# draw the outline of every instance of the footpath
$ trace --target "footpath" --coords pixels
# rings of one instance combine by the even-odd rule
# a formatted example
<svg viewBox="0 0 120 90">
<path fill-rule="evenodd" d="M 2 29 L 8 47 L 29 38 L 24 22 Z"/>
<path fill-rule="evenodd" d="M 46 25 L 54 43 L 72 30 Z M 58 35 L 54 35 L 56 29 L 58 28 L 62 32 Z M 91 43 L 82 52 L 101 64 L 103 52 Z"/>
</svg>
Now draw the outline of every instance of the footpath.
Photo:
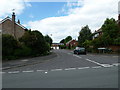
<svg viewBox="0 0 120 90">
<path fill-rule="evenodd" d="M 1 70 L 5 70 L 13 68 L 25 66 L 30 65 L 37 64 L 38 63 L 42 63 L 46 61 L 47 60 L 51 59 L 58 56 L 57 55 L 57 54 L 53 52 L 50 52 L 52 53 L 46 56 L 43 56 L 31 58 L 23 59 L 13 60 L 2 62 L 2 68 L 0 68 Z"/>
</svg>

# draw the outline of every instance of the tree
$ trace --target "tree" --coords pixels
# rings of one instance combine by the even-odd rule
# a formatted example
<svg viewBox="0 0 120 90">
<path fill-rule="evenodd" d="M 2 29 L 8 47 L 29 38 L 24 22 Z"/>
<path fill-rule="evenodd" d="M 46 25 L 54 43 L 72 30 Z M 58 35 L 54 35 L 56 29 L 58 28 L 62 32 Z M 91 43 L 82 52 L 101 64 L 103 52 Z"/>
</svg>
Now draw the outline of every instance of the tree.
<svg viewBox="0 0 120 90">
<path fill-rule="evenodd" d="M 65 39 L 63 39 L 59 42 L 61 43 L 65 43 Z"/>
<path fill-rule="evenodd" d="M 47 35 L 45 37 L 45 41 L 50 44 L 51 47 L 53 41 L 51 37 Z"/>
<path fill-rule="evenodd" d="M 83 43 L 87 40 L 91 40 L 92 39 L 92 35 L 91 30 L 90 30 L 88 25 L 86 25 L 86 26 L 82 28 L 80 32 L 79 31 L 78 42 L 79 46 L 83 46 Z"/>
<path fill-rule="evenodd" d="M 2 53 L 3 59 L 9 59 L 7 58 L 13 59 L 14 57 L 14 53 L 15 49 L 19 48 L 18 47 L 18 43 L 16 39 L 12 36 L 7 34 L 3 34 L 2 37 Z"/>
<path fill-rule="evenodd" d="M 64 43 L 66 44 L 68 41 L 72 40 L 72 37 L 71 36 L 67 36 L 65 39 Z"/>
<path fill-rule="evenodd" d="M 102 33 L 103 31 L 102 39 L 103 37 L 104 46 L 107 46 L 115 44 L 114 42 L 117 41 L 119 41 L 120 29 L 116 21 L 114 21 L 116 20 L 112 18 L 110 19 L 107 18 L 102 26 Z"/>
<path fill-rule="evenodd" d="M 32 49 L 33 56 L 34 55 L 38 55 L 36 54 L 40 55 L 46 53 L 50 50 L 50 46 L 48 44 L 45 40 L 44 36 L 42 35 L 43 34 L 36 30 L 34 31 L 28 31 L 18 40 L 28 47 Z"/>
<path fill-rule="evenodd" d="M 116 21 L 114 21 L 116 20 L 112 18 L 110 19 L 107 18 L 102 26 L 102 30 L 103 34 L 104 37 L 109 36 L 111 38 L 117 38 L 120 33 L 120 29 Z"/>
</svg>

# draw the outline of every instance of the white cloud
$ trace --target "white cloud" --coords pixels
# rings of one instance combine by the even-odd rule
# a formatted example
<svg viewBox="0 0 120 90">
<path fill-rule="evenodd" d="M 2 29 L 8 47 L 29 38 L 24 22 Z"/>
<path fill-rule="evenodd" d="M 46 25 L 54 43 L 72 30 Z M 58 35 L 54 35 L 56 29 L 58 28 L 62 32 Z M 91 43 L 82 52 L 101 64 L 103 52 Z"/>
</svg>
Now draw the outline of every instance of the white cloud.
<svg viewBox="0 0 120 90">
<path fill-rule="evenodd" d="M 0 0 L 0 18 L 3 17 L 4 17 L 12 13 L 12 9 L 15 9 L 16 14 L 18 15 L 22 13 L 26 6 L 27 7 L 31 7 L 31 4 L 27 2 L 24 2 L 24 0 Z"/>
<path fill-rule="evenodd" d="M 69 35 L 71 35 L 74 39 L 77 38 L 78 34 L 82 26 L 89 25 L 89 26 L 93 33 L 93 31 L 100 28 L 106 18 L 110 18 L 112 17 L 116 19 L 117 19 L 118 7 L 118 1 L 120 0 L 81 0 L 79 2 L 75 3 L 71 3 L 71 2 L 66 4 L 62 9 L 63 13 L 65 11 L 65 13 L 67 12 L 68 15 L 67 16 L 55 17 L 46 18 L 42 20 L 34 21 L 30 21 L 27 25 L 33 29 L 36 29 L 43 33 L 44 35 L 49 34 L 49 35 L 52 34 L 52 39 L 53 37 L 54 42 L 58 42 L 62 39 Z M 65 10 L 66 8 L 66 7 L 68 8 L 66 12 Z M 70 8 L 73 7 L 75 8 Z"/>
</svg>

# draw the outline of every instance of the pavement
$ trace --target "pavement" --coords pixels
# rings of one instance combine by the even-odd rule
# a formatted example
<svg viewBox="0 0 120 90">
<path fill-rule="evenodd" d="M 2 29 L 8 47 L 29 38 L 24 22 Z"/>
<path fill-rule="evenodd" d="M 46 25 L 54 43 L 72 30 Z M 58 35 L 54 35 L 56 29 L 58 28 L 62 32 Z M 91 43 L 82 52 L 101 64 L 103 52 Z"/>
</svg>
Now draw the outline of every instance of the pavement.
<svg viewBox="0 0 120 90">
<path fill-rule="evenodd" d="M 1 73 L 2 73 L 3 77 L 3 88 L 46 88 L 118 88 L 118 67 L 120 64 L 118 61 L 119 56 L 114 54 L 94 54 L 80 55 L 76 55 L 72 53 L 74 52 L 67 50 L 53 50 L 53 53 L 55 53 L 55 57 L 50 58 L 41 63 L 32 64 L 24 66 L 7 69 L 3 69 Z M 40 60 L 39 57 L 35 61 Z M 24 60 L 23 62 L 28 62 Z M 34 58 L 31 59 L 34 60 Z"/>
<path fill-rule="evenodd" d="M 5 70 L 14 68 L 21 67 L 29 65 L 34 65 L 35 64 L 42 63 L 47 60 L 51 59 L 57 56 L 56 53 L 55 53 L 51 51 L 49 55 L 45 56 L 36 57 L 32 58 L 28 58 L 24 59 L 13 60 L 2 62 L 2 68 L 0 68 L 0 69 Z"/>
</svg>

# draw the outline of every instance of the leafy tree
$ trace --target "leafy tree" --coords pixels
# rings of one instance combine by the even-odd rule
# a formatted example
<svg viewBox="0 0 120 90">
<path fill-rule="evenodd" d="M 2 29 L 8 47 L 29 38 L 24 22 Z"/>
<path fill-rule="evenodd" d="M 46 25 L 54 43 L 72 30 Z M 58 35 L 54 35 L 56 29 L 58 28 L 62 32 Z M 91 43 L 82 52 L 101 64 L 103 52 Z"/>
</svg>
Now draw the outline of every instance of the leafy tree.
<svg viewBox="0 0 120 90">
<path fill-rule="evenodd" d="M 65 43 L 65 39 L 63 39 L 59 42 L 61 43 Z"/>
<path fill-rule="evenodd" d="M 102 26 L 103 37 L 108 37 L 112 39 L 114 39 L 118 37 L 120 33 L 120 29 L 116 21 L 114 21 L 116 20 L 112 18 L 110 19 L 107 18 Z"/>
<path fill-rule="evenodd" d="M 107 46 L 115 44 L 115 45 L 119 43 L 115 43 L 116 41 L 120 41 L 119 40 L 120 35 L 119 37 L 120 33 L 120 26 L 119 28 L 117 21 L 116 23 L 115 19 L 112 18 L 110 19 L 107 18 L 102 26 L 102 30 L 103 34 L 102 37 L 104 44 L 103 42 L 104 46 Z"/>
<path fill-rule="evenodd" d="M 91 40 L 85 40 L 85 43 L 84 41 L 83 45 L 85 48 L 89 48 L 90 45 L 92 45 L 91 42 L 92 44 Z"/>
<path fill-rule="evenodd" d="M 2 53 L 3 59 L 8 59 L 6 58 L 11 57 L 10 59 L 14 58 L 14 54 L 15 49 L 19 48 L 18 47 L 18 43 L 16 39 L 12 36 L 7 34 L 3 34 L 2 37 Z M 13 56 L 13 57 L 12 57 L 12 56 Z"/>
<path fill-rule="evenodd" d="M 72 37 L 70 36 L 68 36 L 66 37 L 64 42 L 66 43 L 71 40 L 72 40 Z"/>
<path fill-rule="evenodd" d="M 40 32 L 36 30 L 37 31 L 29 31 L 24 34 L 19 40 L 21 42 L 28 47 L 32 49 L 32 51 L 33 55 L 37 55 L 38 54 L 39 55 L 47 53 L 50 49 L 50 47 L 45 40 L 44 36 L 43 36 L 41 32 L 40 34 Z"/>
<path fill-rule="evenodd" d="M 114 45 L 120 45 L 120 37 L 119 37 L 114 40 Z"/>
<path fill-rule="evenodd" d="M 51 37 L 47 35 L 45 37 L 45 41 L 50 44 L 51 47 L 53 41 Z"/>
<path fill-rule="evenodd" d="M 90 30 L 88 25 L 86 25 L 86 26 L 82 28 L 80 32 L 79 31 L 78 42 L 79 46 L 83 46 L 83 43 L 87 40 L 91 40 L 92 38 L 91 30 Z"/>
</svg>

